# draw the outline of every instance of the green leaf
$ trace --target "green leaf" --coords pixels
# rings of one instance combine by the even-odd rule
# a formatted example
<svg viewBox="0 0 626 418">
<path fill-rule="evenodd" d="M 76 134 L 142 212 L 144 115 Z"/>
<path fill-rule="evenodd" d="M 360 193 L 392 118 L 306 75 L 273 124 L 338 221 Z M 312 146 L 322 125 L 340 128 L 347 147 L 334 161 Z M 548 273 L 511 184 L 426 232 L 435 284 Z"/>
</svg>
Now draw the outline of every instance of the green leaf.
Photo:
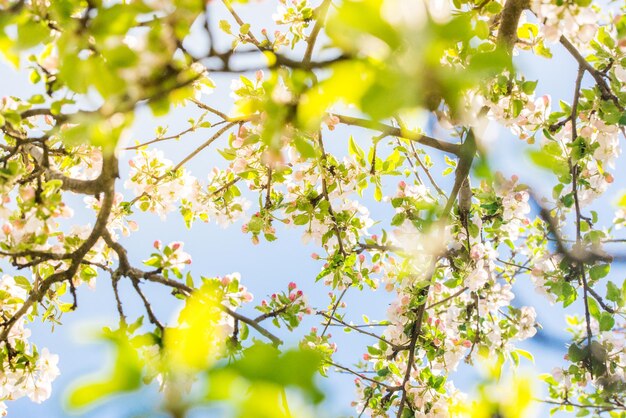
<svg viewBox="0 0 626 418">
<path fill-rule="evenodd" d="M 591 316 L 598 320 L 600 319 L 600 309 L 598 304 L 595 299 L 591 298 L 587 298 L 587 303 L 589 308 L 589 312 Z"/>
<path fill-rule="evenodd" d="M 612 314 L 611 314 L 607 312 L 603 312 L 600 317 L 599 323 L 600 329 L 600 331 L 608 331 L 612 330 L 614 325 L 615 325 L 615 320 Z"/>
<path fill-rule="evenodd" d="M 248 224 L 248 230 L 253 233 L 259 233 L 263 228 L 264 224 L 262 219 L 258 217 L 254 216 L 254 218 L 253 216 Z"/>
<path fill-rule="evenodd" d="M 250 31 L 250 27 L 251 27 L 250 23 L 246 23 L 242 25 L 241 24 L 240 31 L 239 29 L 240 34 L 245 35 Z"/>
<path fill-rule="evenodd" d="M 593 266 L 589 271 L 590 278 L 593 280 L 598 280 L 607 276 L 610 271 L 610 264 L 601 264 L 599 265 Z"/>
<path fill-rule="evenodd" d="M 538 83 L 538 81 L 526 81 L 522 83 L 522 91 L 526 94 L 533 94 Z"/>
<path fill-rule="evenodd" d="M 353 137 L 354 136 L 350 136 L 349 141 L 349 150 L 350 154 L 355 155 L 361 158 L 361 159 L 364 158 L 364 152 L 358 145 L 355 141 Z"/>
<path fill-rule="evenodd" d="M 532 354 L 532 353 L 522 349 L 516 349 L 515 352 L 529 360 L 534 363 L 534 358 Z"/>
<path fill-rule="evenodd" d="M 368 353 L 375 356 L 380 356 L 382 353 L 382 351 L 376 347 L 372 346 L 367 346 Z"/>
<path fill-rule="evenodd" d="M 302 157 L 307 158 L 313 158 L 317 155 L 315 149 L 312 144 L 303 137 L 297 136 L 294 140 L 295 147 Z"/>
<path fill-rule="evenodd" d="M 327 31 L 328 35 L 335 44 L 348 51 L 356 51 L 361 49 L 359 42 L 365 36 L 374 37 L 388 45 L 393 51 L 401 45 L 401 37 L 397 30 L 383 18 L 383 14 L 381 11 L 382 2 L 379 0 L 368 0 L 362 1 L 346 0 L 337 8 L 337 12 L 330 17 L 327 26 Z"/>
<path fill-rule="evenodd" d="M 29 75 L 29 79 L 32 84 L 36 84 L 41 80 L 41 76 L 38 71 L 34 70 L 32 70 Z"/>
<path fill-rule="evenodd" d="M 542 150 L 532 150 L 527 152 L 532 162 L 539 167 L 544 168 L 553 172 L 558 176 L 569 174 L 569 168 L 566 161 L 563 156 L 560 146 L 555 142 L 549 142 L 540 149 Z"/>
<path fill-rule="evenodd" d="M 574 363 L 577 363 L 581 361 L 586 357 L 588 352 L 587 348 L 582 348 L 577 345 L 577 344 L 574 343 L 569 346 L 568 351 L 568 356 L 570 361 Z"/>
<path fill-rule="evenodd" d="M 563 196 L 562 195 L 561 202 L 566 206 L 564 207 L 570 208 L 574 205 L 575 201 L 573 193 L 569 193 Z"/>
<path fill-rule="evenodd" d="M 29 49 L 45 41 L 50 34 L 50 29 L 42 23 L 32 20 L 28 20 L 17 27 L 18 37 L 15 46 L 20 49 Z"/>
<path fill-rule="evenodd" d="M 487 21 L 481 20 L 477 20 L 475 29 L 476 35 L 479 39 L 486 39 L 489 37 L 490 33 L 489 25 Z"/>
<path fill-rule="evenodd" d="M 607 281 L 607 294 L 606 296 L 608 300 L 614 302 L 618 302 L 622 300 L 622 297 L 620 289 L 611 281 Z"/>
<path fill-rule="evenodd" d="M 157 117 L 164 116 L 168 114 L 170 109 L 170 101 L 166 98 L 160 98 L 162 99 L 148 101 L 148 104 L 154 116 Z"/>
<path fill-rule="evenodd" d="M 22 276 L 14 276 L 14 280 L 16 284 L 25 289 L 28 291 L 30 291 L 32 287 L 32 285 L 28 279 L 26 277 Z"/>
<path fill-rule="evenodd" d="M 301 214 L 294 217 L 294 224 L 297 225 L 305 225 L 309 223 L 310 219 L 310 215 L 308 214 Z"/>
<path fill-rule="evenodd" d="M 232 31 L 231 26 L 229 22 L 225 20 L 220 20 L 218 24 L 219 28 L 224 32 L 228 34 L 232 34 Z"/>
<path fill-rule="evenodd" d="M 244 351 L 242 357 L 228 365 L 224 369 L 236 371 L 238 375 L 254 383 L 266 382 L 285 387 L 295 387 L 301 389 L 313 402 L 318 403 L 324 398 L 323 394 L 316 385 L 315 380 L 322 358 L 320 354 L 315 351 L 307 349 L 298 350 L 294 349 L 288 350 L 282 354 L 273 346 L 269 344 L 257 343 Z"/>
<path fill-rule="evenodd" d="M 87 378 L 84 383 L 76 385 L 70 392 L 67 401 L 69 408 L 74 409 L 84 408 L 104 399 L 109 396 L 122 392 L 132 391 L 140 387 L 141 383 L 142 366 L 137 351 L 131 345 L 127 338 L 120 330 L 106 337 L 114 343 L 116 350 L 116 356 L 111 373 L 102 377 L 96 377 Z"/>
<path fill-rule="evenodd" d="M 381 186 L 376 185 L 374 193 L 374 196 L 375 200 L 380 202 L 382 199 L 383 195 L 382 190 L 380 187 Z"/>
<path fill-rule="evenodd" d="M 217 291 L 214 282 L 207 281 L 187 299 L 184 307 L 181 311 L 178 318 L 178 326 L 167 329 L 164 340 L 169 366 L 172 370 L 182 370 L 188 372 L 196 372 L 205 369 L 213 364 L 222 350 L 221 333 L 218 324 L 221 315 L 221 311 L 218 307 L 221 300 L 221 294 Z"/>
</svg>

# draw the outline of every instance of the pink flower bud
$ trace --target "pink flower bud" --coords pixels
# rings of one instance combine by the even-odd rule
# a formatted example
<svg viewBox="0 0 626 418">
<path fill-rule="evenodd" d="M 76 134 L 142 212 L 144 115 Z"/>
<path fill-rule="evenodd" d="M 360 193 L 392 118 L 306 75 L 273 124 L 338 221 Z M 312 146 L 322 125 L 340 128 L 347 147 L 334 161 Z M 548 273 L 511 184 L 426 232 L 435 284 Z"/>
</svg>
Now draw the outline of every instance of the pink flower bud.
<svg viewBox="0 0 626 418">
<path fill-rule="evenodd" d="M 36 193 L 34 188 L 32 187 L 25 187 L 20 189 L 19 193 L 23 200 L 26 201 L 31 199 L 35 197 Z"/>
<path fill-rule="evenodd" d="M 336 125 L 340 123 L 340 119 L 336 116 L 335 115 L 331 115 L 327 117 L 325 121 L 327 125 L 329 130 L 332 131 L 335 129 Z"/>
<path fill-rule="evenodd" d="M 179 249 L 180 247 L 181 249 L 181 243 L 179 242 L 175 242 L 171 244 L 171 247 L 173 251 L 175 251 Z"/>
<path fill-rule="evenodd" d="M 312 253 L 311 256 L 312 259 L 317 260 L 321 257 L 316 253 Z"/>
<path fill-rule="evenodd" d="M 365 255 L 363 254 L 359 254 L 359 262 L 362 263 L 365 261 Z"/>
<path fill-rule="evenodd" d="M 404 181 L 400 181 L 398 185 L 398 186 L 400 189 L 404 189 L 406 187 L 406 183 Z"/>
<path fill-rule="evenodd" d="M 363 355 L 363 360 L 368 361 L 371 359 L 371 355 L 367 353 L 366 353 L 364 354 Z"/>
<path fill-rule="evenodd" d="M 160 240 L 155 240 L 153 244 L 153 247 L 158 250 L 160 249 L 162 244 Z"/>
<path fill-rule="evenodd" d="M 296 289 L 297 287 L 296 283 L 295 282 L 291 282 L 288 284 L 288 288 L 290 291 Z"/>
</svg>

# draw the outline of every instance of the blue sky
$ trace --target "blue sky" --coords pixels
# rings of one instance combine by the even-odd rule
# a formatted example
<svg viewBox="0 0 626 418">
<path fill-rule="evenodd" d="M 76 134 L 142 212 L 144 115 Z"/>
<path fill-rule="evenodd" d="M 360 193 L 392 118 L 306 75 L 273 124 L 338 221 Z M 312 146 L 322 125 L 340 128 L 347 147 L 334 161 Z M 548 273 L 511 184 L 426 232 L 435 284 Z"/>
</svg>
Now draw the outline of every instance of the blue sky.
<svg viewBox="0 0 626 418">
<path fill-rule="evenodd" d="M 310 254 L 317 248 L 300 244 L 300 230 L 277 227 L 279 240 L 254 246 L 240 231 L 240 222 L 225 230 L 212 224 L 197 223 L 190 231 L 186 229 L 180 217 L 174 213 L 163 223 L 156 217 L 137 213 L 133 218 L 140 224 L 140 230 L 124 240 L 133 261 L 138 264 L 149 255 L 154 240 L 159 239 L 166 243 L 177 240 L 185 241 L 185 249 L 193 255 L 192 273 L 210 276 L 223 275 L 236 271 L 240 272 L 244 283 L 259 301 L 275 290 L 284 289 L 289 281 L 296 281 L 309 297 L 311 304 L 321 308 L 327 304 L 326 289 L 312 283 L 322 264 L 311 259 Z M 110 281 L 101 275 L 95 292 L 81 286 L 78 296 L 79 311 L 64 315 L 63 324 L 52 332 L 49 325 L 37 323 L 32 325 L 34 343 L 60 355 L 61 376 L 55 381 L 53 397 L 39 406 L 25 399 L 9 403 L 9 416 L 59 418 L 67 416 L 62 406 L 65 392 L 73 380 L 102 368 L 111 358 L 106 347 L 89 340 L 101 324 L 115 325 L 117 317 Z M 522 276 L 516 286 L 516 305 L 528 304 L 537 307 L 539 321 L 544 327 L 543 333 L 558 342 L 553 345 L 526 343 L 521 346 L 534 352 L 536 361 L 534 368 L 537 372 L 547 372 L 562 361 L 567 335 L 564 331 L 563 309 L 559 306 L 551 306 L 533 290 L 527 277 Z M 550 94 L 556 99 L 571 100 L 576 68 L 572 59 L 555 46 L 555 58 L 551 61 L 523 56 L 517 62 L 528 79 L 541 79 L 536 92 Z M 504 129 L 500 129 L 499 140 L 491 151 L 492 165 L 506 174 L 519 174 L 521 179 L 548 195 L 546 174 L 531 166 L 522 156 L 524 143 L 514 138 Z M 92 418 L 138 416 L 149 412 L 159 400 L 156 391 L 148 389 L 137 394 L 123 397 L 94 409 L 81 416 Z M 374 292 L 353 290 L 347 296 L 349 319 L 359 323 L 361 312 L 373 318 L 383 319 L 390 296 L 383 291 Z M 353 396 L 352 377 L 334 373 L 330 378 L 320 381 L 328 389 L 327 410 L 330 416 L 348 415 L 354 413 L 348 405 Z M 132 140 L 147 140 L 153 138 L 155 125 L 168 124 L 172 133 L 186 128 L 190 110 L 177 109 L 167 120 L 156 120 L 144 108 L 138 114 Z M 11 95 L 26 97 L 32 89 L 24 72 L 15 73 L 2 61 L 0 67 L 0 96 Z M 147 285 L 147 293 L 157 314 L 163 319 L 172 318 L 178 303 L 164 288 Z M 360 358 L 365 340 L 350 335 L 345 337 L 336 329 L 337 341 L 340 348 L 336 358 L 338 362 L 348 364 Z M 189 167 L 194 175 L 202 179 L 213 165 L 224 166 L 214 149 L 224 145 L 217 143 L 192 161 Z M 181 159 L 190 148 L 206 139 L 203 133 L 195 133 L 174 144 L 163 146 L 167 156 L 175 162 Z M 615 194 L 625 186 L 618 178 L 605 197 L 594 205 L 605 219 L 612 219 L 612 204 Z M 223 108 L 227 98 L 230 77 L 221 76 L 214 79 L 221 89 L 207 99 L 210 104 Z M 122 286 L 126 309 L 130 317 L 144 315 L 143 308 L 127 284 Z M 478 377 L 469 367 L 462 367 L 453 377 L 456 386 L 469 390 Z M 79 199 L 75 199 L 76 220 L 85 223 L 94 221 Z M 379 204 L 371 204 L 372 219 L 388 219 L 389 209 Z M 269 24 L 271 12 L 261 5 L 261 13 L 255 13 L 252 21 L 262 25 Z M 339 129 L 334 135 L 338 150 L 347 148 L 345 130 Z M 299 336 L 308 330 L 311 321 L 286 342 L 295 344 Z M 370 140 L 364 131 L 352 132 L 363 144 Z M 193 39 L 189 47 L 202 51 L 202 39 Z M 122 173 L 127 172 L 128 153 L 122 157 Z M 581 311 L 579 304 L 574 304 L 567 312 Z M 118 181 L 118 190 L 122 190 L 122 181 Z"/>
</svg>

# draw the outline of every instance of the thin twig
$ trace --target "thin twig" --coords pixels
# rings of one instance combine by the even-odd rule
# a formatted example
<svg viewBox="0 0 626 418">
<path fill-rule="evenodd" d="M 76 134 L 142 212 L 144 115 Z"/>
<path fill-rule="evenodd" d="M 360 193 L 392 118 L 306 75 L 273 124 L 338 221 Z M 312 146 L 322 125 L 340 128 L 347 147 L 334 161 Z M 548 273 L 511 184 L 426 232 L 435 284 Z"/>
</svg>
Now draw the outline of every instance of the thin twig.
<svg viewBox="0 0 626 418">
<path fill-rule="evenodd" d="M 316 41 L 319 34 L 323 25 L 329 8 L 331 4 L 331 0 L 324 0 L 315 11 L 315 23 L 313 28 L 309 36 L 306 41 L 307 45 L 302 62 L 306 64 L 310 63 L 313 53 Z"/>
</svg>

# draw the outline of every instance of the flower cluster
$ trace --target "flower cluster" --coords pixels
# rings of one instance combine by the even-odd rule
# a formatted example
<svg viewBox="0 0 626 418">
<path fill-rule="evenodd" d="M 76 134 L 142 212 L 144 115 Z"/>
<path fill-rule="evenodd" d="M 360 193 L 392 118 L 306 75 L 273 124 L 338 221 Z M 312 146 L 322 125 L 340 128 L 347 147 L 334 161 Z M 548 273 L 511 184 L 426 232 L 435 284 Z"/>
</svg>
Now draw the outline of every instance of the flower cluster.
<svg viewBox="0 0 626 418">
<path fill-rule="evenodd" d="M 174 170 L 174 166 L 171 160 L 165 158 L 162 151 L 154 150 L 140 150 L 134 158 L 129 161 L 130 169 L 128 179 L 125 183 L 125 187 L 131 190 L 137 198 L 136 204 L 141 210 L 155 213 L 164 219 L 168 213 L 174 211 L 179 201 L 190 194 L 191 190 L 192 179 L 185 169 Z"/>
<path fill-rule="evenodd" d="M 185 266 L 191 264 L 192 260 L 190 255 L 183 251 L 183 242 L 173 242 L 165 246 L 163 246 L 159 240 L 155 241 L 153 247 L 157 250 L 150 255 L 150 258 L 144 261 L 145 265 L 156 268 L 160 272 L 162 272 L 167 279 L 169 272 L 173 273 L 176 277 L 181 278 L 182 276 L 181 270 L 183 270 Z"/>
<path fill-rule="evenodd" d="M 541 33 L 546 40 L 550 42 L 557 42 L 562 35 L 574 41 L 577 45 L 584 46 L 590 42 L 595 36 L 597 32 L 599 23 L 601 20 L 595 6 L 587 7 L 581 7 L 579 2 L 571 1 L 556 2 L 549 0 L 533 0 L 531 3 L 531 8 L 541 23 Z"/>
<path fill-rule="evenodd" d="M 294 45 L 301 39 L 307 38 L 304 32 L 313 16 L 313 9 L 306 0 L 288 0 L 292 3 L 287 7 L 287 0 L 280 0 L 281 5 L 279 5 L 276 13 L 272 15 L 273 20 L 280 25 L 289 25 L 289 30 L 293 36 L 292 45 Z"/>
<path fill-rule="evenodd" d="M 275 326 L 280 327 L 281 322 L 290 330 L 295 329 L 301 322 L 305 314 L 311 314 L 312 310 L 309 306 L 302 291 L 298 289 L 295 282 L 290 282 L 288 286 L 288 293 L 283 292 L 272 294 L 268 301 L 264 299 L 256 309 L 262 313 L 261 318 L 271 318 Z"/>
<path fill-rule="evenodd" d="M 51 396 L 52 383 L 59 374 L 58 364 L 58 356 L 52 354 L 45 348 L 39 352 L 36 347 L 29 342 L 30 330 L 24 327 L 25 318 L 20 318 L 9 333 L 7 341 L 2 343 L 0 350 L 3 354 L 2 369 L 0 373 L 0 416 L 7 416 L 5 400 L 14 400 L 25 396 L 39 404 Z M 28 294 L 25 288 L 26 279 L 22 277 L 15 278 L 5 274 L 0 280 L 1 302 L 1 311 L 2 317 L 11 317 L 26 299 Z"/>
</svg>

